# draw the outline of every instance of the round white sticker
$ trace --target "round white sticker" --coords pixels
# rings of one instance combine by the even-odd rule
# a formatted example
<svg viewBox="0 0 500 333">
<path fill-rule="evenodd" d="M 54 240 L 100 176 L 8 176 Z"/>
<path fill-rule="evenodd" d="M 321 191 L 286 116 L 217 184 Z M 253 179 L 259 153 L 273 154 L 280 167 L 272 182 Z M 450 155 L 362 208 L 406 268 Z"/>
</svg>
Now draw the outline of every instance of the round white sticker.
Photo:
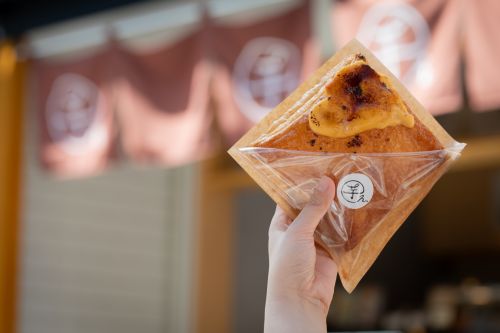
<svg viewBox="0 0 500 333">
<path fill-rule="evenodd" d="M 345 176 L 341 179 L 337 186 L 337 196 L 341 204 L 346 207 L 352 209 L 358 209 L 363 207 L 369 203 L 372 198 L 373 194 L 373 186 L 372 182 L 369 177 L 363 174 L 359 173 L 353 173 Z"/>
</svg>

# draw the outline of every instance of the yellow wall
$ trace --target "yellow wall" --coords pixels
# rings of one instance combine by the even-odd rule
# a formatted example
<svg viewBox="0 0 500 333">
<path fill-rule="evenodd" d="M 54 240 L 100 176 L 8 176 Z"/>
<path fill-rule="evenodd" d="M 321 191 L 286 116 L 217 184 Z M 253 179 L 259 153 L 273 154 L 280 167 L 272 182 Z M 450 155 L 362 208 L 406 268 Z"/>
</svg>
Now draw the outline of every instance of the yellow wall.
<svg viewBox="0 0 500 333">
<path fill-rule="evenodd" d="M 8 43 L 0 43 L 0 333 L 10 333 L 15 332 L 16 285 L 17 255 L 17 235 L 19 214 L 18 213 L 19 204 L 20 174 L 22 107 L 23 64 L 17 61 L 15 51 L 12 45 Z"/>
</svg>

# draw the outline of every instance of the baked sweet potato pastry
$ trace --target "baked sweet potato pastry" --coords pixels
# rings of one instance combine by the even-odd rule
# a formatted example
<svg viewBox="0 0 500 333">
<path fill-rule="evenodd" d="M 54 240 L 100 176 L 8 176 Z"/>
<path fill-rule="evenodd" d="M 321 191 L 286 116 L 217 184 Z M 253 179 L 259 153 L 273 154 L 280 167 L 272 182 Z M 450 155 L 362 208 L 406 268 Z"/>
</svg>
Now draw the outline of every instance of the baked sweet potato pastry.
<svg viewBox="0 0 500 333">
<path fill-rule="evenodd" d="M 293 218 L 308 201 L 314 187 L 320 177 L 326 175 L 334 179 L 337 186 L 337 194 L 328 212 L 319 225 L 315 235 L 316 242 L 328 251 L 338 264 L 340 277 L 346 290 L 352 291 L 397 229 L 459 154 L 463 146 L 452 139 L 434 119 L 409 93 L 402 85 L 372 54 L 356 41 L 351 41 L 302 85 L 232 147 L 229 152 L 236 160 L 277 203 Z"/>
</svg>

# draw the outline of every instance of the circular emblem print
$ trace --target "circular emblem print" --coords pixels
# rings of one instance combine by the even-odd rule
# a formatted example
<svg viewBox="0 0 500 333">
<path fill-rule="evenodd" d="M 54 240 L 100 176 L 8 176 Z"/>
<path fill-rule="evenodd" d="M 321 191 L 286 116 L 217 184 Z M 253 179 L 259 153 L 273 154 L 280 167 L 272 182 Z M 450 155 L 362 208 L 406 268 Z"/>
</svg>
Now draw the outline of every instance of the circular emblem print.
<svg viewBox="0 0 500 333">
<path fill-rule="evenodd" d="M 80 154 L 90 149 L 94 149 L 103 146 L 106 142 L 106 132 L 102 121 L 102 115 L 98 108 L 99 98 L 99 91 L 96 85 L 86 78 L 80 75 L 68 73 L 60 76 L 54 81 L 46 104 L 46 122 L 48 134 L 52 141 L 58 143 L 61 148 L 67 153 L 72 154 Z"/>
<path fill-rule="evenodd" d="M 338 184 L 337 189 L 337 196 L 341 204 L 346 207 L 352 209 L 358 209 L 363 207 L 371 201 L 373 194 L 373 185 L 369 177 L 363 174 L 359 173 L 353 173 L 347 175 L 342 178 Z"/>
<path fill-rule="evenodd" d="M 425 52 L 429 39 L 430 34 L 428 24 L 419 11 L 409 4 L 401 3 L 387 3 L 377 4 L 373 6 L 364 14 L 358 31 L 357 38 L 373 51 L 392 72 L 396 76 L 406 84 L 411 84 L 415 83 L 426 86 L 430 84 L 433 79 L 431 69 L 425 60 Z"/>
<path fill-rule="evenodd" d="M 301 57 L 299 49 L 292 43 L 282 39 L 270 37 L 260 37 L 249 41 L 243 48 L 235 63 L 233 71 L 233 83 L 235 90 L 235 100 L 242 113 L 253 122 L 257 122 L 292 92 L 299 85 L 301 65 Z"/>
</svg>

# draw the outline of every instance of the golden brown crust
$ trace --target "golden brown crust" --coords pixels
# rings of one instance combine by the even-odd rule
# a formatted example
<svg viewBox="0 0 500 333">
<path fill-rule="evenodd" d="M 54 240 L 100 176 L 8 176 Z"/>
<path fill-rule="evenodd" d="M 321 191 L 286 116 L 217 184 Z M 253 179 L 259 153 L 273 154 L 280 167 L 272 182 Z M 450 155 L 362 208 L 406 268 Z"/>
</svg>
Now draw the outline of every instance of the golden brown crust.
<svg viewBox="0 0 500 333">
<path fill-rule="evenodd" d="M 420 121 L 416 120 L 414 128 L 409 128 L 401 125 L 389 127 L 382 129 L 375 129 L 364 132 L 357 135 L 344 138 L 332 138 L 315 134 L 310 128 L 308 122 L 308 117 L 305 116 L 278 135 L 267 141 L 261 142 L 255 145 L 259 147 L 322 152 L 359 153 L 383 153 L 427 151 L 441 149 L 443 148 L 439 142 L 435 137 Z"/>
</svg>

